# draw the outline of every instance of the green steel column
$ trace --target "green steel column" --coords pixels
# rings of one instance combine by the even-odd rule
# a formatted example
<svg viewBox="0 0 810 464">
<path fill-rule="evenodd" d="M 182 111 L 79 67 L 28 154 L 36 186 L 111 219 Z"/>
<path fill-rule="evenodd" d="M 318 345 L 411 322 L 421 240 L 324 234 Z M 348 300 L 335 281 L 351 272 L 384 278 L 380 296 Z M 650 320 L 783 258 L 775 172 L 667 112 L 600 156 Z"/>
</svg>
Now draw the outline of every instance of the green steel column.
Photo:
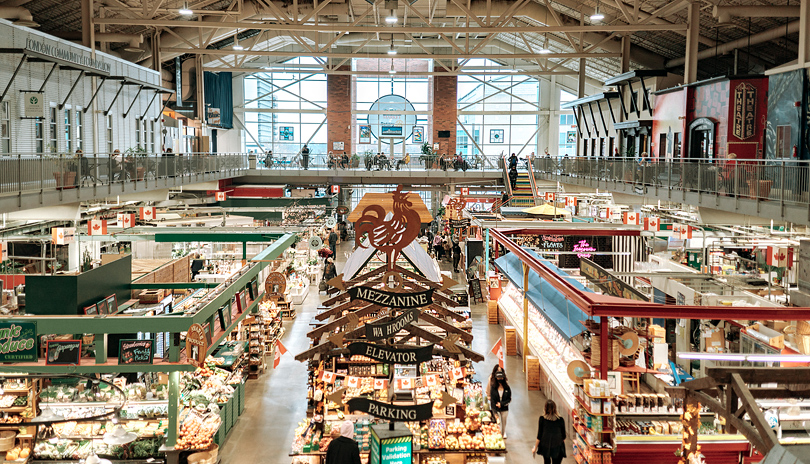
<svg viewBox="0 0 810 464">
<path fill-rule="evenodd" d="M 176 445 L 179 431 L 178 417 L 179 415 L 179 391 L 180 375 L 179 371 L 169 372 L 168 395 L 168 420 L 169 422 L 165 445 L 168 448 L 172 448 Z"/>
<path fill-rule="evenodd" d="M 95 360 L 96 364 L 103 364 L 107 362 L 107 349 L 108 333 L 102 334 L 96 334 L 94 338 Z"/>
<path fill-rule="evenodd" d="M 247 251 L 246 252 L 247 242 L 242 242 L 243 247 L 242 260 L 245 261 L 246 261 Z"/>
<path fill-rule="evenodd" d="M 490 239 L 489 228 L 485 228 L 485 237 L 484 250 L 485 254 L 484 258 L 485 262 L 485 279 L 488 287 L 489 271 L 489 241 Z"/>
<path fill-rule="evenodd" d="M 523 331 L 523 372 L 526 372 L 526 361 L 528 349 L 528 326 L 529 322 L 528 313 L 528 308 L 529 302 L 527 297 L 529 270 L 529 268 L 526 263 L 522 263 L 523 269 L 523 308 L 524 312 Z"/>
<path fill-rule="evenodd" d="M 175 363 L 179 362 L 180 356 L 180 345 L 176 344 L 176 340 L 179 339 L 179 335 L 172 333 L 169 334 L 170 340 L 168 356 L 169 354 L 169 362 Z"/>
</svg>

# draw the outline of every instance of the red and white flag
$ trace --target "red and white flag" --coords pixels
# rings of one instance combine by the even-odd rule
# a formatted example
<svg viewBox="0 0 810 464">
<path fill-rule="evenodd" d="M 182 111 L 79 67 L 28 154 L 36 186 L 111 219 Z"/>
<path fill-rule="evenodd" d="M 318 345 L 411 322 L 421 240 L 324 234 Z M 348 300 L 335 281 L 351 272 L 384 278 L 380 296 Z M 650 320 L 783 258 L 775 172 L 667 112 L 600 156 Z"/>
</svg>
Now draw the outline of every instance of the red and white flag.
<svg viewBox="0 0 810 464">
<path fill-rule="evenodd" d="M 287 350 L 284 346 L 280 340 L 276 340 L 276 348 L 274 354 L 273 368 L 276 369 L 280 362 L 281 356 L 287 352 Z"/>
<path fill-rule="evenodd" d="M 769 246 L 766 251 L 767 253 L 766 258 L 766 262 L 769 266 L 780 267 L 788 267 L 789 262 L 788 261 L 789 249 L 786 247 L 777 247 Z"/>
<path fill-rule="evenodd" d="M 660 231 L 660 218 L 655 216 L 652 216 L 644 218 L 644 230 L 651 231 Z"/>
<path fill-rule="evenodd" d="M 379 378 L 374 380 L 374 390 L 383 390 L 387 389 L 388 385 L 388 380 L 386 379 L 381 379 Z"/>
<path fill-rule="evenodd" d="M 359 388 L 360 386 L 360 377 L 348 376 L 346 378 L 346 386 L 350 388 Z"/>
<path fill-rule="evenodd" d="M 545 192 L 545 196 L 544 197 L 546 201 L 551 202 L 555 201 L 555 192 Z"/>
<path fill-rule="evenodd" d="M 327 384 L 332 384 L 335 380 L 336 374 L 330 371 L 322 371 L 318 379 L 322 381 Z"/>
<path fill-rule="evenodd" d="M 566 196 L 565 199 L 565 206 L 568 207 L 572 207 L 577 205 L 577 197 L 571 196 Z"/>
<path fill-rule="evenodd" d="M 469 196 L 469 187 L 462 187 L 461 186 L 460 191 L 461 196 Z"/>
<path fill-rule="evenodd" d="M 502 338 L 500 338 L 496 343 L 490 351 L 497 356 L 499 365 L 502 368 L 504 368 L 504 351 L 503 347 Z"/>
<path fill-rule="evenodd" d="M 626 224 L 639 224 L 640 222 L 640 218 L 638 213 L 634 212 L 625 212 L 623 215 L 623 223 Z"/>
<path fill-rule="evenodd" d="M 461 367 L 456 367 L 452 369 L 451 374 L 453 378 L 457 380 L 463 378 L 464 376 L 464 372 Z"/>
<path fill-rule="evenodd" d="M 130 228 L 135 226 L 135 215 L 128 213 L 119 213 L 117 216 L 117 227 L 122 228 Z"/>
<path fill-rule="evenodd" d="M 432 375 L 425 376 L 425 380 L 424 382 L 427 386 L 432 387 L 437 386 L 439 383 L 439 376 L 435 374 L 430 374 Z"/>
<path fill-rule="evenodd" d="M 141 207 L 140 210 L 140 219 L 143 220 L 154 220 L 156 217 L 156 208 L 154 207 Z"/>
<path fill-rule="evenodd" d="M 0 243 L 0 262 L 2 262 L 8 260 L 8 242 L 4 241 L 3 241 L 1 242 Z"/>
<path fill-rule="evenodd" d="M 93 235 L 107 235 L 107 224 L 106 220 L 93 219 L 88 221 L 88 235 L 92 236 Z"/>
<path fill-rule="evenodd" d="M 217 202 L 226 201 L 227 197 L 227 196 L 226 192 L 221 192 L 217 191 L 215 197 Z"/>
<path fill-rule="evenodd" d="M 401 379 L 397 379 L 397 388 L 400 390 L 406 390 L 413 389 L 414 387 L 412 378 L 399 378 Z"/>
<path fill-rule="evenodd" d="M 673 224 L 673 237 L 680 239 L 691 239 L 693 234 L 692 235 L 693 230 L 692 226 L 685 224 Z"/>
</svg>

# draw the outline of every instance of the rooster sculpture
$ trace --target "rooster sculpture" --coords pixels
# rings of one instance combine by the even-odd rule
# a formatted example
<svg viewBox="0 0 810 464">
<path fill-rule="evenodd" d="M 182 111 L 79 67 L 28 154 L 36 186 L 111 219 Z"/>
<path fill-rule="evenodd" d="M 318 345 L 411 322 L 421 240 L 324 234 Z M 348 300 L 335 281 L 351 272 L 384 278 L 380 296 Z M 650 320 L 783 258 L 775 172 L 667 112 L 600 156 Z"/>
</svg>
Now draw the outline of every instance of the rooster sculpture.
<svg viewBox="0 0 810 464">
<path fill-rule="evenodd" d="M 412 242 L 418 236 L 421 226 L 421 219 L 417 211 L 411 208 L 412 204 L 407 198 L 407 192 L 402 191 L 401 185 L 393 193 L 393 205 L 392 210 L 388 215 L 381 205 L 370 205 L 364 209 L 362 215 L 357 221 L 358 226 L 356 231 L 355 246 L 366 248 L 363 242 L 363 237 L 367 234 L 369 243 L 374 248 L 387 254 L 387 268 L 392 271 L 402 249 Z"/>
</svg>

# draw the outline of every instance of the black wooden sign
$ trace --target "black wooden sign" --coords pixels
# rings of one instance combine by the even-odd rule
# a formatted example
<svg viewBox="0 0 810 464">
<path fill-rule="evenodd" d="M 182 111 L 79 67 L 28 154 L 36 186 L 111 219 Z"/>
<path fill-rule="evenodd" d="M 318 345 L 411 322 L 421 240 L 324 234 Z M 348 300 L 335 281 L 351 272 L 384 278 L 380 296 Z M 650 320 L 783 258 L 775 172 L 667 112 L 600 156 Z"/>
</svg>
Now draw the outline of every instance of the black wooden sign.
<svg viewBox="0 0 810 464">
<path fill-rule="evenodd" d="M 419 348 L 397 348 L 360 342 L 356 342 L 348 345 L 348 349 L 352 355 L 361 355 L 387 363 L 392 364 L 416 364 L 432 360 L 433 344 Z"/>
<path fill-rule="evenodd" d="M 154 341 L 150 339 L 142 340 L 130 339 L 120 341 L 119 349 L 118 364 L 152 364 L 154 353 Z"/>
<path fill-rule="evenodd" d="M 46 365 L 79 365 L 81 358 L 81 340 L 50 340 L 46 342 Z"/>
<path fill-rule="evenodd" d="M 417 321 L 421 310 L 415 308 L 405 312 L 394 319 L 383 323 L 370 323 L 365 325 L 366 331 L 366 339 L 370 341 L 375 341 L 391 337 L 410 324 Z"/>
<path fill-rule="evenodd" d="M 357 299 L 377 304 L 381 306 L 406 309 L 423 307 L 433 303 L 433 289 L 429 289 L 421 292 L 397 293 L 393 292 L 388 292 L 364 286 L 349 288 L 348 292 L 352 300 Z"/>
<path fill-rule="evenodd" d="M 451 220 L 451 227 L 455 229 L 461 229 L 466 228 L 470 226 L 470 221 L 469 217 L 464 219 L 455 219 Z"/>
<path fill-rule="evenodd" d="M 421 421 L 430 419 L 433 415 L 433 402 L 415 405 L 403 406 L 397 406 L 368 399 L 359 397 L 348 400 L 347 403 L 351 411 L 361 411 L 376 417 L 392 421 Z"/>
<path fill-rule="evenodd" d="M 479 279 L 473 279 L 469 281 L 470 285 L 473 295 L 473 301 L 483 301 L 482 291 Z"/>
</svg>

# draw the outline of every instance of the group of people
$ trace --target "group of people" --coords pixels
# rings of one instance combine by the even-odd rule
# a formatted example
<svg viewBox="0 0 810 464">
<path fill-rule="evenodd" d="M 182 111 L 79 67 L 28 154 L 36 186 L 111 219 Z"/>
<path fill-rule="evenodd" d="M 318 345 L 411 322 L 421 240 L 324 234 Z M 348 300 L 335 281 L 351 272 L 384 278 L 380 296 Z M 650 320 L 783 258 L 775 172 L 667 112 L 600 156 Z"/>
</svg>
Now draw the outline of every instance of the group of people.
<svg viewBox="0 0 810 464">
<path fill-rule="evenodd" d="M 429 242 L 433 248 L 436 258 L 440 261 L 445 259 L 449 262 L 452 262 L 454 272 L 458 273 L 463 271 L 459 267 L 461 255 L 461 247 L 458 238 L 447 234 L 438 234 L 434 235 L 429 231 L 428 236 Z"/>
<path fill-rule="evenodd" d="M 330 169 L 347 169 L 350 165 L 350 159 L 348 154 L 344 150 L 342 155 L 333 153 L 333 151 L 329 151 L 328 155 L 327 166 Z"/>
<path fill-rule="evenodd" d="M 465 171 L 469 168 L 469 164 L 463 157 L 461 153 L 455 154 L 449 153 L 444 153 L 440 155 L 439 154 L 437 167 L 445 171 L 449 169 L 461 170 Z"/>
</svg>

